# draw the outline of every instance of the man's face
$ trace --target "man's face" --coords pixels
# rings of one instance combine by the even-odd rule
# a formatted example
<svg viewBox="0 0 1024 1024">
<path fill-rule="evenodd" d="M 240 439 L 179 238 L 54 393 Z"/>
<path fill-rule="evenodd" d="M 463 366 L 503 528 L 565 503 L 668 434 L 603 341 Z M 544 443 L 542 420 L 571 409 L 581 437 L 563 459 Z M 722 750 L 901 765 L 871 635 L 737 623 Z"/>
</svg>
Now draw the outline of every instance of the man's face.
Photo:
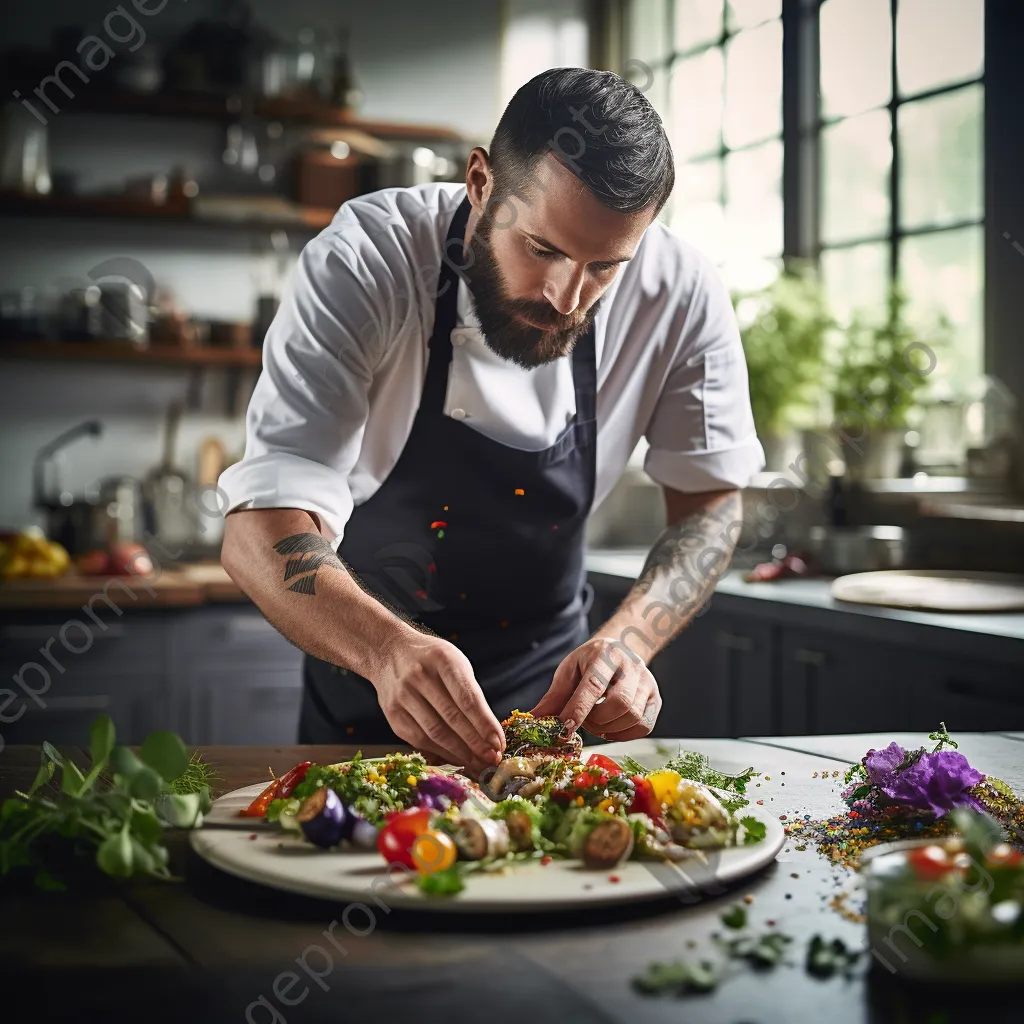
<svg viewBox="0 0 1024 1024">
<path fill-rule="evenodd" d="M 488 202 L 470 240 L 472 255 L 467 276 L 486 343 L 496 354 L 529 369 L 568 354 L 596 317 L 600 297 L 611 284 L 623 263 L 632 257 L 652 217 L 650 209 L 626 215 L 602 205 L 571 172 L 550 155 L 537 162 L 524 199 L 514 195 Z"/>
</svg>

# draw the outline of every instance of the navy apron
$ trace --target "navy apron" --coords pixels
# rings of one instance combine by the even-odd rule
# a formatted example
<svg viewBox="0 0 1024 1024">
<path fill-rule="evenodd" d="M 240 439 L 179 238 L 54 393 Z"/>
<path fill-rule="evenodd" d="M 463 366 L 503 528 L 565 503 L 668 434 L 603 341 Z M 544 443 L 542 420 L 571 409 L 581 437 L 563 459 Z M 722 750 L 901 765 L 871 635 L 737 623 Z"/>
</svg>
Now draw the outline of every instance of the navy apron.
<svg viewBox="0 0 1024 1024">
<path fill-rule="evenodd" d="M 451 334 L 457 323 L 458 271 L 470 206 L 467 198 L 452 219 L 445 243 L 424 387 L 411 432 L 398 461 L 379 489 L 351 513 L 338 553 L 367 589 L 399 614 L 456 645 L 467 655 L 490 706 L 500 720 L 517 707 L 528 711 L 547 690 L 560 660 L 589 637 L 584 559 L 584 529 L 594 496 L 596 460 L 596 359 L 593 327 L 578 339 L 571 355 L 577 413 L 550 448 L 530 452 L 506 446 L 445 415 L 444 408 L 452 351 Z M 354 673 L 306 655 L 300 743 L 399 744 L 380 707 L 373 684 Z"/>
</svg>

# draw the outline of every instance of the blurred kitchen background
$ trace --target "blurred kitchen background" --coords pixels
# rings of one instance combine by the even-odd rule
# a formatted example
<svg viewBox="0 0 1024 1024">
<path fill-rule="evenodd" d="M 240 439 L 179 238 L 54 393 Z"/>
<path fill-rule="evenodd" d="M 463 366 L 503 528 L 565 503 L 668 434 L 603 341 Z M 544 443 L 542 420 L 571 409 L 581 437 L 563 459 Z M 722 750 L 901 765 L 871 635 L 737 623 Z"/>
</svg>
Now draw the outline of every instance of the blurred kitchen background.
<svg viewBox="0 0 1024 1024">
<path fill-rule="evenodd" d="M 348 198 L 383 187 L 462 178 L 469 148 L 487 144 L 503 106 L 521 83 L 550 66 L 611 68 L 635 81 L 662 114 L 676 150 L 677 186 L 663 219 L 717 262 L 734 294 L 768 468 L 745 494 L 745 525 L 734 567 L 701 617 L 653 663 L 665 697 L 662 735 L 758 735 L 902 729 L 1024 729 L 1024 146 L 1023 9 L 1018 0 L 521 0 L 357 3 L 337 0 L 133 0 L 54 0 L 4 10 L 0 63 L 0 459 L 0 661 L 4 741 L 81 741 L 92 715 L 106 709 L 127 737 L 170 726 L 193 742 L 292 742 L 297 725 L 299 654 L 270 628 L 215 564 L 223 520 L 214 481 L 244 450 L 244 410 L 260 367 L 262 339 L 298 253 Z M 664 522 L 660 491 L 644 474 L 642 444 L 620 484 L 591 518 L 589 563 L 595 624 L 624 595 Z M 898 575 L 850 580 L 850 574 L 889 570 Z"/>
</svg>

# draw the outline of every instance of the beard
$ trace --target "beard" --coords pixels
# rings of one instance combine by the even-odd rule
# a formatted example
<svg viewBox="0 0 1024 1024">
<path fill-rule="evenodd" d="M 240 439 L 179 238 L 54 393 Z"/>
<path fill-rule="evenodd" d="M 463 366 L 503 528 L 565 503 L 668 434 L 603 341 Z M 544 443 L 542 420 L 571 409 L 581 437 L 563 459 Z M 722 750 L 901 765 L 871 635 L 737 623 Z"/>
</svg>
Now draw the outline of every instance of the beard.
<svg viewBox="0 0 1024 1024">
<path fill-rule="evenodd" d="M 469 241 L 473 257 L 464 271 L 468 282 L 485 342 L 495 354 L 525 369 L 530 369 L 553 361 L 570 353 L 579 337 L 588 332 L 596 317 L 600 301 L 595 302 L 587 311 L 564 315 L 557 313 L 549 303 L 509 298 L 489 241 L 494 225 L 485 212 Z M 533 323 L 525 323 L 516 317 L 523 317 Z"/>
</svg>

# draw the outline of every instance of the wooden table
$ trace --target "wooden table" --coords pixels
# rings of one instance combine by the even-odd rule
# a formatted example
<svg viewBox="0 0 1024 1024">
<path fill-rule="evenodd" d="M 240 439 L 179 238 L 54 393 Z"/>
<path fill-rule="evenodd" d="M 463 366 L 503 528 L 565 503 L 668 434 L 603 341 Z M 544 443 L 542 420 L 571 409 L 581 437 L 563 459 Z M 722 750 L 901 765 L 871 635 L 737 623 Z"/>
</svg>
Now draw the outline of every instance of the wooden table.
<svg viewBox="0 0 1024 1024">
<path fill-rule="evenodd" d="M 813 980 L 802 968 L 806 941 L 816 933 L 861 947 L 865 930 L 828 907 L 835 894 L 854 890 L 854 877 L 790 841 L 771 868 L 731 890 L 690 906 L 669 897 L 658 905 L 530 917 L 438 915 L 374 907 L 371 913 L 263 888 L 220 873 L 192 854 L 182 833 L 170 838 L 174 866 L 185 876 L 182 884 L 149 883 L 73 896 L 25 891 L 5 897 L 0 913 L 0 966 L 8 999 L 21 992 L 34 1020 L 126 1020 L 296 1022 L 387 1020 L 528 1022 L 704 1022 L 714 1024 L 819 1022 L 846 1024 L 889 1021 L 953 1024 L 1021 1019 L 1019 993 L 981 1009 L 976 997 L 910 989 L 877 970 L 853 979 Z M 927 742 L 925 735 L 847 735 L 682 741 L 720 760 L 754 765 L 764 775 L 751 794 L 773 813 L 823 818 L 840 811 L 841 772 L 868 749 L 896 739 L 910 748 Z M 793 964 L 763 975 L 744 968 L 710 995 L 679 999 L 641 998 L 629 981 L 651 961 L 707 956 L 722 912 L 748 893 L 750 918 L 759 930 L 773 926 L 793 937 Z M 210 747 L 202 752 L 220 770 L 219 793 L 266 778 L 268 764 L 279 772 L 299 760 L 338 761 L 354 753 L 346 747 Z M 1024 735 L 962 734 L 959 747 L 974 764 L 1024 792 Z M 27 785 L 39 761 L 35 748 L 9 747 L 0 754 L 0 791 Z"/>
</svg>

